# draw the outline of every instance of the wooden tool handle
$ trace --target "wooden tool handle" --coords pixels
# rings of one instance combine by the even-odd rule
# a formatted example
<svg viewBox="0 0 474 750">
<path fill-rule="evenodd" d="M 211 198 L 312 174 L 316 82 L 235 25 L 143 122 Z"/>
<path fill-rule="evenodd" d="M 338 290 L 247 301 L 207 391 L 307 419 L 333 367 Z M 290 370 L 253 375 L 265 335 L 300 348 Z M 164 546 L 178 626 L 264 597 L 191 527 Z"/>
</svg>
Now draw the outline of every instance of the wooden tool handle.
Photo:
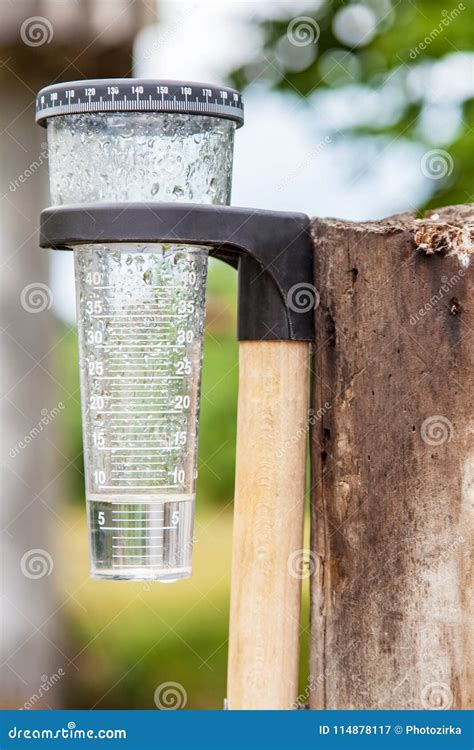
<svg viewBox="0 0 474 750">
<path fill-rule="evenodd" d="M 232 569 L 228 686 L 228 704 L 230 709 L 291 709 L 296 700 L 298 687 L 298 674 L 301 579 L 300 571 L 303 537 L 306 454 L 308 426 L 308 359 L 309 345 L 305 342 L 273 341 L 250 341 L 240 343 L 240 372 Z"/>
</svg>

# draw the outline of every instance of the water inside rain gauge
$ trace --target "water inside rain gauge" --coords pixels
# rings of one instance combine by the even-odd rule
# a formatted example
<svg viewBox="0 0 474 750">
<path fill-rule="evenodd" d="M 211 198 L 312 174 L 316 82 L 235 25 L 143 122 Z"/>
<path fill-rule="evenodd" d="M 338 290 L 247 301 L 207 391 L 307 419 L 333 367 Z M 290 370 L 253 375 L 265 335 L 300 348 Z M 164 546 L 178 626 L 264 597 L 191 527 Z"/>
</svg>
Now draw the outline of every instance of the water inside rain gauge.
<svg viewBox="0 0 474 750">
<path fill-rule="evenodd" d="M 205 247 L 138 243 L 103 244 L 74 246 L 87 504 L 92 576 L 104 578 L 170 581 L 191 575 L 201 361 L 208 253 Z M 37 97 L 37 121 L 47 125 L 51 192 L 53 204 L 126 201 L 190 201 L 219 204 L 229 203 L 234 130 L 243 120 L 241 96 L 230 89 L 176 82 L 119 79 L 67 83 L 45 88 Z"/>
<path fill-rule="evenodd" d="M 86 488 L 91 540 L 91 561 L 93 573 L 100 576 L 154 578 L 159 571 L 161 580 L 183 577 L 191 572 L 192 539 L 200 375 L 207 264 L 207 252 L 199 247 L 133 246 L 133 253 L 125 246 L 108 246 L 100 249 L 95 245 L 75 250 L 83 413 L 83 426 L 87 484 Z"/>
</svg>

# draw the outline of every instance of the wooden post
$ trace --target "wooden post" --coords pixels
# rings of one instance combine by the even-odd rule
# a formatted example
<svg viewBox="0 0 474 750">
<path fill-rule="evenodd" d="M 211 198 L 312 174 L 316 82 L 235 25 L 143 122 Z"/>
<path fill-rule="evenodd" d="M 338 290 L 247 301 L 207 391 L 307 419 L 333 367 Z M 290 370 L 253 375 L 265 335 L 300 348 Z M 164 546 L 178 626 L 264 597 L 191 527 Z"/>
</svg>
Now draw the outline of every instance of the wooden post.
<svg viewBox="0 0 474 750">
<path fill-rule="evenodd" d="M 228 704 L 230 709 L 290 709 L 296 700 L 298 683 L 300 605 L 306 453 L 308 422 L 308 344 L 304 342 L 263 341 L 241 343 L 236 478 L 233 545 L 228 687 Z"/>
<path fill-rule="evenodd" d="M 316 315 L 315 383 L 311 400 L 318 419 L 312 437 L 312 550 L 320 561 L 312 581 L 310 708 L 324 709 L 465 709 L 473 707 L 473 666 L 472 525 L 474 478 L 472 387 L 474 312 L 473 295 L 474 209 L 472 205 L 439 210 L 422 220 L 406 214 L 379 223 L 357 224 L 329 220 L 313 222 L 317 287 L 322 297 Z"/>
</svg>

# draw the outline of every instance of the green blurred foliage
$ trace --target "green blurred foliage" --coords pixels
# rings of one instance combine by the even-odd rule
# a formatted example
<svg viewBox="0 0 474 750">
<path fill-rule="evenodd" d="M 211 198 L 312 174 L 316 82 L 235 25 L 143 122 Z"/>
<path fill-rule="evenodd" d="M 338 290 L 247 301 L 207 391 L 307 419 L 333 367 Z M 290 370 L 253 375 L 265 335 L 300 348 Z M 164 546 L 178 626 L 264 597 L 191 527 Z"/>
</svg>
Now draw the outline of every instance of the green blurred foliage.
<svg viewBox="0 0 474 750">
<path fill-rule="evenodd" d="M 219 261 L 211 261 L 209 271 L 207 316 L 203 355 L 197 494 L 197 502 L 228 503 L 232 500 L 234 476 L 238 377 L 238 343 L 236 337 L 236 274 L 235 270 Z"/>
<path fill-rule="evenodd" d="M 67 407 L 59 414 L 57 426 L 62 452 L 71 463 L 69 469 L 63 473 L 62 478 L 64 486 L 62 496 L 69 502 L 83 502 L 85 497 L 84 490 L 84 474 L 79 383 L 79 370 L 77 336 L 76 327 L 67 326 L 61 326 L 58 331 L 58 339 L 54 352 L 54 364 L 56 372 L 61 374 L 61 385 L 67 397 L 63 398 Z M 65 396 L 61 391 L 61 397 Z"/>
<path fill-rule="evenodd" d="M 381 113 L 380 121 L 370 121 L 361 126 L 340 129 L 336 137 L 347 138 L 359 134 L 385 139 L 402 138 L 424 143 L 430 148 L 436 141 L 437 129 L 435 124 L 427 138 L 419 124 L 436 86 L 433 82 L 418 88 L 412 85 L 412 74 L 417 71 L 429 72 L 429 67 L 436 62 L 462 52 L 472 52 L 474 45 L 473 1 L 446 4 L 443 0 L 417 0 L 413 2 L 391 2 L 387 0 L 360 0 L 350 3 L 339 0 L 308 3 L 307 10 L 293 15 L 269 17 L 260 21 L 261 43 L 252 57 L 229 75 L 232 83 L 241 90 L 256 83 L 306 100 L 315 93 L 330 90 L 349 90 L 353 107 L 358 108 L 356 85 L 380 92 L 391 86 L 398 103 L 391 121 Z M 450 143 L 445 144 L 454 162 L 453 173 L 432 184 L 433 194 L 429 206 L 473 201 L 474 162 L 472 156 L 474 145 L 474 104 L 472 98 L 472 82 L 474 75 L 474 64 L 471 59 L 469 74 L 467 65 L 463 73 L 471 82 L 471 92 L 460 105 L 462 112 L 461 125 Z M 335 31 L 343 13 L 362 6 L 376 17 L 375 35 L 358 46 L 343 41 Z M 317 118 L 317 106 L 310 114 Z M 289 43 L 289 36 L 296 40 L 296 44 Z"/>
</svg>

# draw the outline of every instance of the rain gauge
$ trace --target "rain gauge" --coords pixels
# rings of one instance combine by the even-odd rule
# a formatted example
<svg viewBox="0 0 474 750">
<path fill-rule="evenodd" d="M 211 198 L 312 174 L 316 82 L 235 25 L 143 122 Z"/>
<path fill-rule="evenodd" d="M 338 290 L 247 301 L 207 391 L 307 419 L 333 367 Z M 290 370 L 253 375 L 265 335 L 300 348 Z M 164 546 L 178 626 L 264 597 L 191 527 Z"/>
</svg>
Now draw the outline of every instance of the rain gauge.
<svg viewBox="0 0 474 750">
<path fill-rule="evenodd" d="M 201 364 L 208 256 L 214 256 L 238 269 L 238 331 L 240 358 L 229 658 L 229 707 L 290 707 L 297 688 L 300 579 L 289 565 L 301 553 L 304 511 L 309 343 L 314 337 L 313 251 L 307 215 L 229 206 L 235 129 L 244 123 L 241 94 L 229 88 L 185 82 L 118 79 L 74 82 L 47 87 L 38 94 L 36 120 L 47 128 L 52 206 L 41 212 L 40 246 L 74 251 L 87 505 L 92 575 L 97 578 L 172 581 L 191 575 Z"/>
<path fill-rule="evenodd" d="M 75 245 L 74 250 L 87 510 L 90 535 L 91 572 L 94 577 L 170 581 L 191 575 L 191 566 L 201 365 L 208 257 L 207 247 L 167 243 L 96 243 Z M 197 84 L 122 80 L 76 82 L 47 87 L 37 95 L 37 121 L 47 126 L 51 197 L 53 205 L 113 202 L 194 201 L 207 204 L 224 204 L 230 201 L 234 131 L 243 122 L 242 97 L 232 90 Z"/>
</svg>

